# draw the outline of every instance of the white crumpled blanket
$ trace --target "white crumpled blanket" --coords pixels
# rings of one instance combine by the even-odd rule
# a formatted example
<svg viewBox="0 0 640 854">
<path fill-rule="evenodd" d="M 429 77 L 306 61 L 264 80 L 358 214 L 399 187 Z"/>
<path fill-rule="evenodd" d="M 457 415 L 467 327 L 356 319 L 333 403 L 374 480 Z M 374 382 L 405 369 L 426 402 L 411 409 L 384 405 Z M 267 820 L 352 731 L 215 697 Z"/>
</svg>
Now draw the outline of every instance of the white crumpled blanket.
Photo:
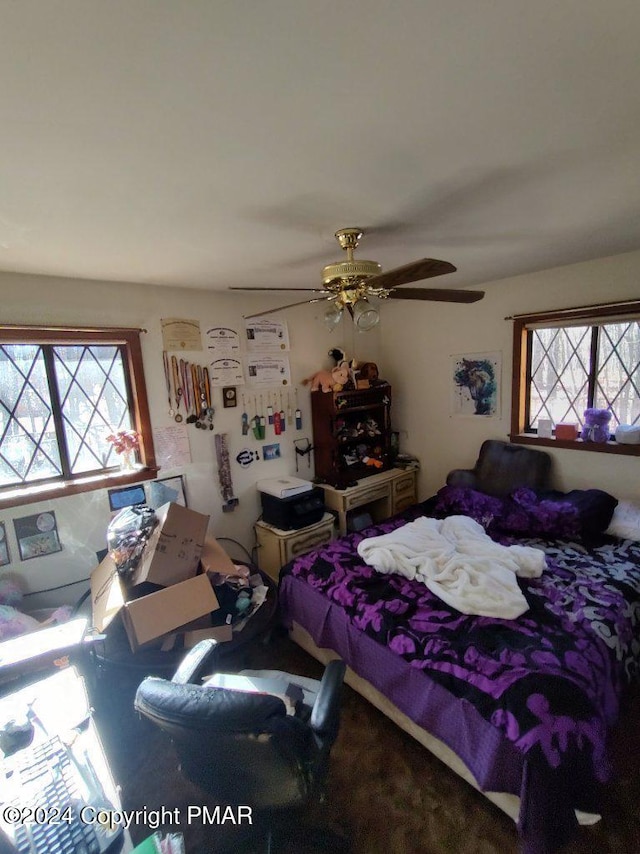
<svg viewBox="0 0 640 854">
<path fill-rule="evenodd" d="M 528 610 L 528 605 L 517 583 L 516 576 L 532 578 L 540 576 L 546 565 L 544 552 L 538 549 L 516 545 L 507 547 L 494 542 L 477 522 L 466 516 L 454 515 L 441 520 L 424 516 L 387 534 L 362 540 L 356 549 L 363 560 L 377 571 L 384 574 L 398 573 L 409 579 L 417 579 L 442 600 L 462 613 L 509 619 L 514 619 Z"/>
</svg>

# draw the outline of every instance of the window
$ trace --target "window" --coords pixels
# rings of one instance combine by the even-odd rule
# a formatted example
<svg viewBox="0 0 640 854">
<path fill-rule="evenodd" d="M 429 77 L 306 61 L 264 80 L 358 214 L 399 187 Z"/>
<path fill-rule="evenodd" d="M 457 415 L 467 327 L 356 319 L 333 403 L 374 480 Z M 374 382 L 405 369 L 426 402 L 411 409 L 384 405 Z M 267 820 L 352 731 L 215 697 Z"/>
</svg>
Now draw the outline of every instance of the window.
<svg viewBox="0 0 640 854">
<path fill-rule="evenodd" d="M 0 327 L 0 505 L 20 503 L 113 484 L 114 477 L 120 478 L 119 459 L 106 437 L 115 431 L 132 430 L 140 435 L 140 459 L 144 469 L 128 476 L 129 480 L 153 477 L 156 472 L 138 331 L 113 329 L 95 330 L 73 330 L 24 327 Z"/>
<path fill-rule="evenodd" d="M 515 318 L 514 331 L 514 378 L 512 420 L 512 441 L 529 441 L 536 436 L 539 419 L 550 419 L 554 425 L 560 422 L 583 424 L 585 408 L 592 407 L 611 410 L 610 428 L 612 437 L 618 424 L 640 425 L 640 301 L 630 301 L 613 305 L 573 309 Z M 586 443 L 568 443 L 589 450 L 603 450 L 627 453 L 640 453 L 640 446 L 611 447 Z"/>
</svg>

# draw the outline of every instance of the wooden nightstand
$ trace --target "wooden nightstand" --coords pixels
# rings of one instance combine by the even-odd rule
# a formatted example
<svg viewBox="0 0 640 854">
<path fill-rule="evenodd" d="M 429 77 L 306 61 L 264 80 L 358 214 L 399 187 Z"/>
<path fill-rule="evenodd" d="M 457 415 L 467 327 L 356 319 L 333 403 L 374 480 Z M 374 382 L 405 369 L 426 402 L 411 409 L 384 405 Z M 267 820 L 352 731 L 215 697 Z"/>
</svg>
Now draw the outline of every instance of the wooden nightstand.
<svg viewBox="0 0 640 854">
<path fill-rule="evenodd" d="M 407 469 L 395 468 L 363 479 L 355 485 L 341 490 L 325 484 L 319 484 L 324 491 L 325 503 L 328 508 L 336 512 L 338 519 L 340 536 L 347 533 L 347 518 L 349 513 L 359 508 L 370 513 L 374 523 L 378 523 L 417 502 L 417 468 Z"/>
<path fill-rule="evenodd" d="M 260 569 L 278 582 L 281 567 L 298 555 L 303 554 L 320 545 L 329 542 L 333 539 L 334 525 L 334 516 L 330 513 L 325 513 L 321 521 L 306 527 L 293 530 L 286 530 L 280 529 L 261 520 L 255 523 L 255 531 L 258 547 L 257 556 Z"/>
</svg>

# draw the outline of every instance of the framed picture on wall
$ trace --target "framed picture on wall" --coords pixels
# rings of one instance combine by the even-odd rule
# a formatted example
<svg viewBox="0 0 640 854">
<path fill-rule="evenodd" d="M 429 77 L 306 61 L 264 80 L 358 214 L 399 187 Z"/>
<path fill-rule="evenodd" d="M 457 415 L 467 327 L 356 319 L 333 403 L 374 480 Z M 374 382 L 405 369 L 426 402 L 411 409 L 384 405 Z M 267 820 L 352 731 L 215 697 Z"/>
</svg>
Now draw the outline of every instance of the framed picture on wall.
<svg viewBox="0 0 640 854">
<path fill-rule="evenodd" d="M 185 480 L 183 475 L 180 475 L 172 477 L 164 478 L 149 482 L 147 485 L 149 506 L 156 509 L 164 504 L 171 502 L 179 504 L 186 507 L 187 503 L 185 487 Z"/>
<path fill-rule="evenodd" d="M 14 520 L 14 527 L 20 555 L 22 561 L 44 556 L 61 551 L 62 547 L 59 538 L 56 519 L 54 511 L 47 511 L 20 518 Z"/>
<path fill-rule="evenodd" d="M 6 527 L 4 522 L 0 522 L 0 566 L 6 566 L 11 562 L 9 549 L 6 534 Z"/>
<path fill-rule="evenodd" d="M 500 417 L 500 398 L 502 353 L 498 352 L 451 355 L 451 415 L 460 416 Z"/>
</svg>

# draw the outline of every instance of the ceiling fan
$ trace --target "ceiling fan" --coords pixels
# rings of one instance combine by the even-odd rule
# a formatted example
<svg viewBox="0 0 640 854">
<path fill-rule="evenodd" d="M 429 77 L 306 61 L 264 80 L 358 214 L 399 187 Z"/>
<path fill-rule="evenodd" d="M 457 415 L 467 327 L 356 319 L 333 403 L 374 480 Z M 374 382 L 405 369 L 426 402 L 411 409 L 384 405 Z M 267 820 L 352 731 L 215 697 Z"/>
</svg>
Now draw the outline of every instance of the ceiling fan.
<svg viewBox="0 0 640 854">
<path fill-rule="evenodd" d="M 420 281 L 456 271 L 456 267 L 446 261 L 424 258 L 384 272 L 377 262 L 354 258 L 354 251 L 362 237 L 362 230 L 358 228 L 344 228 L 335 232 L 335 237 L 346 252 L 347 259 L 326 265 L 322 272 L 322 288 L 283 288 L 277 290 L 307 291 L 323 295 L 299 302 L 293 303 L 246 316 L 248 318 L 256 317 L 290 308 L 298 305 L 325 302 L 332 303 L 325 315 L 325 321 L 330 329 L 340 323 L 345 307 L 358 328 L 363 331 L 373 328 L 379 321 L 378 309 L 369 301 L 370 298 L 438 301 L 445 302 L 470 303 L 481 300 L 485 292 L 446 289 L 407 288 L 399 289 L 404 284 Z M 232 287 L 231 290 L 266 290 L 247 287 Z"/>
</svg>

